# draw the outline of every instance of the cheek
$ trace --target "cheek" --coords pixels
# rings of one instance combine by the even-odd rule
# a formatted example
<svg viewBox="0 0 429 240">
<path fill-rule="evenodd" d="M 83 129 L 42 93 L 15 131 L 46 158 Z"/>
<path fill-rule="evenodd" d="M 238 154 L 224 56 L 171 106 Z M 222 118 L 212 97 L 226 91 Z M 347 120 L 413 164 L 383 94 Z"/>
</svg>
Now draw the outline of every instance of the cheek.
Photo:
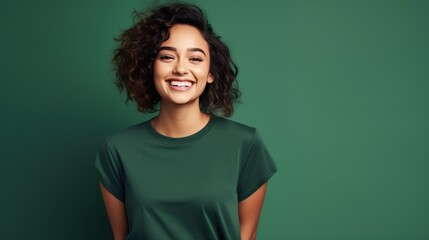
<svg viewBox="0 0 429 240">
<path fill-rule="evenodd" d="M 157 64 L 156 61 L 153 65 L 153 75 L 155 78 L 160 75 L 160 71 L 161 71 L 159 64 Z"/>
<path fill-rule="evenodd" d="M 163 66 L 158 64 L 154 64 L 153 71 L 153 79 L 155 86 L 161 86 L 164 82 L 164 80 L 168 74 L 168 70 Z"/>
<path fill-rule="evenodd" d="M 209 74 L 209 70 L 210 70 L 208 65 L 204 65 L 206 66 L 202 66 L 195 70 L 195 73 L 199 75 L 198 76 L 206 78 Z"/>
<path fill-rule="evenodd" d="M 163 78 L 163 74 L 162 69 L 159 64 L 154 63 L 153 68 L 153 80 L 155 87 L 159 93 L 159 88 L 161 84 Z"/>
</svg>

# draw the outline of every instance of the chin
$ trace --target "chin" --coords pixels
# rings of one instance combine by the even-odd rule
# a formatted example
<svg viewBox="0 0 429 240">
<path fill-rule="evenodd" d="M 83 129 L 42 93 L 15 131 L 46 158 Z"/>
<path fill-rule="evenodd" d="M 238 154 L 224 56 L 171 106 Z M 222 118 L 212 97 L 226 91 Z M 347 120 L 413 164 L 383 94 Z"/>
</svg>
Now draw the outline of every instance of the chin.
<svg viewBox="0 0 429 240">
<path fill-rule="evenodd" d="M 194 103 L 196 100 L 197 99 L 187 98 L 175 98 L 173 99 L 169 99 L 168 102 L 179 105 L 190 104 Z"/>
</svg>

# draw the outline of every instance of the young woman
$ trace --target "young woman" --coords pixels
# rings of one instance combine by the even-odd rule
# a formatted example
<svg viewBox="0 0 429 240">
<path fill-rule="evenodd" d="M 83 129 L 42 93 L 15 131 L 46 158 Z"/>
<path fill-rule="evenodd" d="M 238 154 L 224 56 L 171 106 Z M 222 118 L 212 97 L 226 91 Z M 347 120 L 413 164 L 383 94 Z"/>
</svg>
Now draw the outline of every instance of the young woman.
<svg viewBox="0 0 429 240">
<path fill-rule="evenodd" d="M 117 71 L 117 84 L 120 90 L 126 89 L 128 100 L 136 101 L 140 112 L 155 112 L 159 106 L 159 114 L 150 120 L 130 127 L 107 137 L 97 152 L 96 162 L 101 190 L 115 239 L 154 239 L 158 240 L 179 239 L 192 240 L 219 239 L 246 240 L 255 238 L 268 180 L 276 171 L 276 166 L 258 133 L 254 128 L 225 119 L 233 113 L 233 104 L 238 100 L 239 92 L 236 83 L 237 68 L 231 59 L 228 48 L 213 31 L 200 8 L 186 4 L 173 4 L 156 8 L 148 15 L 137 13 L 137 21 L 134 26 L 123 32 L 119 39 L 120 45 L 115 51 L 114 60 Z"/>
</svg>

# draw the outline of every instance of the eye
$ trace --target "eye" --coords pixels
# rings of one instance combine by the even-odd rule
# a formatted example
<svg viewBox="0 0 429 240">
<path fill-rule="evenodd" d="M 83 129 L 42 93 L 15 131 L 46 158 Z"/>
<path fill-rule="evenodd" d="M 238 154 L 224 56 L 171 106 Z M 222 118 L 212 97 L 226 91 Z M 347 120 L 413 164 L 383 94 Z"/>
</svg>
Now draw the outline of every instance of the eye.
<svg viewBox="0 0 429 240">
<path fill-rule="evenodd" d="M 160 55 L 159 58 L 160 60 L 168 62 L 174 60 L 174 57 L 171 55 Z"/>
<path fill-rule="evenodd" d="M 204 60 L 202 58 L 198 57 L 191 57 L 190 60 L 192 62 L 201 62 Z"/>
</svg>

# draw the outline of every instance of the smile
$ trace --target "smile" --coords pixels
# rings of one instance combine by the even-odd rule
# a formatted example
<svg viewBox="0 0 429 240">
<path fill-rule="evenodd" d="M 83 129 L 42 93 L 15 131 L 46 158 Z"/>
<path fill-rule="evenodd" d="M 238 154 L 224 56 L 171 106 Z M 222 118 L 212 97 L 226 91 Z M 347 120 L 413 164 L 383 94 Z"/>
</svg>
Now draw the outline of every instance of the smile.
<svg viewBox="0 0 429 240">
<path fill-rule="evenodd" d="M 167 81 L 170 87 L 175 90 L 186 90 L 190 88 L 195 83 L 191 81 L 170 80 L 168 81 Z"/>
<path fill-rule="evenodd" d="M 190 87 L 193 83 L 189 81 L 179 81 L 171 80 L 173 81 L 169 81 L 169 84 L 172 86 L 186 87 Z"/>
</svg>

